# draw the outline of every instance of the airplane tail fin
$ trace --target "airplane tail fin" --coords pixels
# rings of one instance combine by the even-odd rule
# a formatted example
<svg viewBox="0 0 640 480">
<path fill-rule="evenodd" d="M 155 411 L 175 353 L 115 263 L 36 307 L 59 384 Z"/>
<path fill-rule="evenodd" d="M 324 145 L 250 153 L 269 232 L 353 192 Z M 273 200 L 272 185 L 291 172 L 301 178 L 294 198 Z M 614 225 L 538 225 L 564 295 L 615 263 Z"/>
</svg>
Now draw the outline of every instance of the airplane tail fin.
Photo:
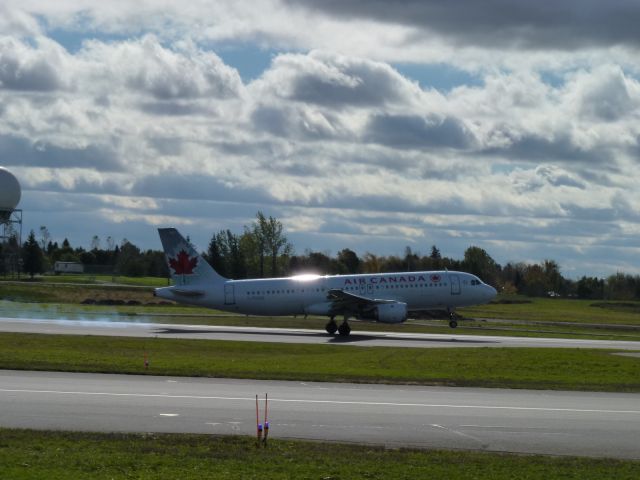
<svg viewBox="0 0 640 480">
<path fill-rule="evenodd" d="M 171 276 L 175 285 L 197 285 L 207 283 L 221 283 L 226 281 L 227 279 L 218 274 L 184 237 L 174 228 L 159 228 L 158 230 Z"/>
</svg>

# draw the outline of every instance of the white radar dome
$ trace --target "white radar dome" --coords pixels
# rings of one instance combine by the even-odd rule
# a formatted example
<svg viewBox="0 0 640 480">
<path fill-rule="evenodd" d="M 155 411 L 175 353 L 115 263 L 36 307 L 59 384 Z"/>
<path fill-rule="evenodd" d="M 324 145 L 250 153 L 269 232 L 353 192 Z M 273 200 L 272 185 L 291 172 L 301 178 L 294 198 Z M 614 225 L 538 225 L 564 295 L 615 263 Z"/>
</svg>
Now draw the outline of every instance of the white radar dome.
<svg viewBox="0 0 640 480">
<path fill-rule="evenodd" d="M 21 187 L 16 177 L 11 172 L 0 166 L 0 211 L 11 211 L 15 209 L 19 202 L 21 197 Z"/>
</svg>

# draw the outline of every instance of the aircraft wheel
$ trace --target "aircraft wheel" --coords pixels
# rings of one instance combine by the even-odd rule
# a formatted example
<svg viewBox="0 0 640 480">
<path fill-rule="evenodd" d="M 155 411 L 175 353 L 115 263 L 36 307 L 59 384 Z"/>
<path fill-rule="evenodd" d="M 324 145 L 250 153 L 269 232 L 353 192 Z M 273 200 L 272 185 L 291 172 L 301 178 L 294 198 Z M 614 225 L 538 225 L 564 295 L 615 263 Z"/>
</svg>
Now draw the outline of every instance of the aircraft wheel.
<svg viewBox="0 0 640 480">
<path fill-rule="evenodd" d="M 456 320 L 452 320 L 449 322 L 449 326 L 452 328 L 456 328 L 457 326 L 457 322 Z"/>
<path fill-rule="evenodd" d="M 348 323 L 347 322 L 343 322 L 338 328 L 338 333 L 343 336 L 347 336 L 350 334 L 351 330 L 351 329 Z"/>
<path fill-rule="evenodd" d="M 338 329 L 338 326 L 334 320 L 332 319 L 327 323 L 325 327 L 327 332 L 332 335 L 335 334 Z"/>
</svg>

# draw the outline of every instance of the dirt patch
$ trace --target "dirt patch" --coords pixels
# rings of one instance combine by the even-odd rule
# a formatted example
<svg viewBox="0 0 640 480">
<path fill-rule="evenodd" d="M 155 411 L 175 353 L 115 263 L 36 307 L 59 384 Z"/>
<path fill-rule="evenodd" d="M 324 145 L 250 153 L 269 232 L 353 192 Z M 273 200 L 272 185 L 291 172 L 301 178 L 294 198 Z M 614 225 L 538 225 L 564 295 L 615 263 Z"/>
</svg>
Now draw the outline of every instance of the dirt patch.
<svg viewBox="0 0 640 480">
<path fill-rule="evenodd" d="M 501 299 L 497 300 L 494 300 L 488 303 L 491 304 L 529 304 L 533 302 L 531 300 L 517 299 Z"/>
<path fill-rule="evenodd" d="M 596 302 L 589 305 L 592 307 L 599 308 L 624 312 L 635 313 L 640 314 L 640 302 Z"/>
</svg>

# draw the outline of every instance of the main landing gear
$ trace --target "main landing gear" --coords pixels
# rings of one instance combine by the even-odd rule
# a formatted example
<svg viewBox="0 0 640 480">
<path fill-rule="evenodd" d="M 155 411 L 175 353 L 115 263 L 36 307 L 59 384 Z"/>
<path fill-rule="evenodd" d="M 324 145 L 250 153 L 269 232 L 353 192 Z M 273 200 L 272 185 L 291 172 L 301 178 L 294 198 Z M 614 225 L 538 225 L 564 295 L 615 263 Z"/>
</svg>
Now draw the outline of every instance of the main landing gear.
<svg viewBox="0 0 640 480">
<path fill-rule="evenodd" d="M 348 323 L 348 319 L 346 316 L 342 322 L 339 327 L 335 321 L 335 317 L 330 317 L 330 321 L 325 326 L 327 332 L 332 335 L 336 333 L 336 331 L 342 336 L 347 336 L 351 333 L 351 329 Z"/>
<path fill-rule="evenodd" d="M 334 333 L 338 330 L 338 326 L 336 323 L 334 319 L 334 317 L 331 317 L 329 322 L 327 323 L 325 327 L 327 332 L 331 335 L 336 334 Z"/>
<path fill-rule="evenodd" d="M 449 310 L 449 315 L 450 319 L 449 324 L 450 328 L 454 329 L 458 326 L 457 319 L 455 312 L 451 310 Z"/>
<path fill-rule="evenodd" d="M 346 318 L 345 318 L 343 322 L 338 328 L 338 333 L 343 336 L 347 336 L 350 334 L 351 330 Z"/>
</svg>

